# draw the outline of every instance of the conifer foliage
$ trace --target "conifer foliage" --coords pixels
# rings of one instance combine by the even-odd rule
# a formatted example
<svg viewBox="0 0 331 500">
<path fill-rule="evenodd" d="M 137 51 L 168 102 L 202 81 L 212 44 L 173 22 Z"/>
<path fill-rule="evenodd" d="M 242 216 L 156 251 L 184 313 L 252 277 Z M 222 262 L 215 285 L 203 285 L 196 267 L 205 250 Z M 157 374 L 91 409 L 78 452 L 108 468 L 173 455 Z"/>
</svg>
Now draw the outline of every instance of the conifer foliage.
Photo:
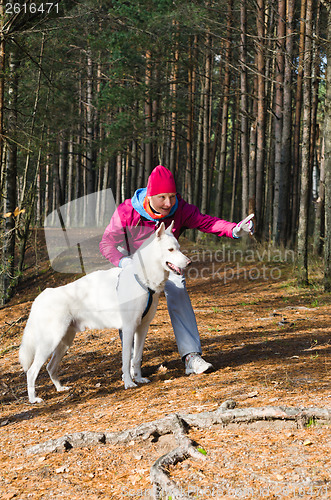
<svg viewBox="0 0 331 500">
<path fill-rule="evenodd" d="M 329 2 L 305 0 L 201 0 L 176 2 L 172 0 L 64 0 L 54 3 L 28 2 L 0 2 L 1 35 L 0 44 L 0 131 L 1 195 L 3 222 L 1 242 L 1 295 L 4 303 L 17 272 L 23 271 L 25 246 L 29 228 L 42 224 L 48 214 L 70 200 L 110 187 L 118 204 L 144 184 L 152 168 L 158 164 L 166 165 L 174 172 L 179 193 L 202 210 L 223 218 L 239 220 L 249 211 L 256 213 L 257 238 L 261 241 L 298 247 L 298 277 L 301 282 L 308 282 L 308 254 L 310 239 L 314 232 L 314 248 L 319 253 L 330 246 L 330 207 L 328 191 L 327 205 L 323 180 L 330 177 L 330 162 L 325 141 L 329 141 L 329 122 L 325 112 L 328 101 L 326 66 L 330 51 L 328 37 Z M 326 268 L 331 268 L 327 257 Z"/>
</svg>

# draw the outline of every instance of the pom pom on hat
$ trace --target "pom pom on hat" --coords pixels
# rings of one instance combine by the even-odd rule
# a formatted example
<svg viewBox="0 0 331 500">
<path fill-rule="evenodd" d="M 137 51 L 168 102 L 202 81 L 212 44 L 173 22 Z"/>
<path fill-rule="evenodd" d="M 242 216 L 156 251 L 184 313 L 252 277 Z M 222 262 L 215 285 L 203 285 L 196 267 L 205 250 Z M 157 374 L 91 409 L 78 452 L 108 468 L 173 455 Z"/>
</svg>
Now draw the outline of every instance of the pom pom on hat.
<svg viewBox="0 0 331 500">
<path fill-rule="evenodd" d="M 147 196 L 151 196 L 163 193 L 176 193 L 176 188 L 175 181 L 173 175 L 170 170 L 165 167 L 161 165 L 154 168 L 150 175 L 148 179 L 147 188 Z"/>
</svg>

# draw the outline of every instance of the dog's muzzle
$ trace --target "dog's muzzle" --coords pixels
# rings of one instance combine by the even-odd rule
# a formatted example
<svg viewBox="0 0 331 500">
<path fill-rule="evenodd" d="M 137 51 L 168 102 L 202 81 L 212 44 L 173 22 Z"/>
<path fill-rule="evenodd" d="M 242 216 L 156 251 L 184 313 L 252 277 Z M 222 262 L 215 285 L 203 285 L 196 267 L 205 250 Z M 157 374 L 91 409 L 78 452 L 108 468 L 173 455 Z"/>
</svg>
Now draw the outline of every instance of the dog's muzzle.
<svg viewBox="0 0 331 500">
<path fill-rule="evenodd" d="M 185 270 L 177 266 L 172 263 L 167 261 L 166 264 L 169 269 L 177 275 L 182 275 L 184 271 Z M 185 268 L 191 264 L 191 260 L 188 260 L 187 264 L 186 264 Z"/>
</svg>

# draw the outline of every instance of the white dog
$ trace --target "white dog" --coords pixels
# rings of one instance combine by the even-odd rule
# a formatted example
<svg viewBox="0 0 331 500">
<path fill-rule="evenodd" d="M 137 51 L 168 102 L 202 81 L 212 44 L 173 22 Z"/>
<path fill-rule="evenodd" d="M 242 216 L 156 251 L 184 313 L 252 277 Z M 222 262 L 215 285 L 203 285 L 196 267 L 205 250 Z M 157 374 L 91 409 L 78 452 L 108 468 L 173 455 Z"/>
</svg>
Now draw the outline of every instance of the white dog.
<svg viewBox="0 0 331 500">
<path fill-rule="evenodd" d="M 27 374 L 28 397 L 31 403 L 38 403 L 43 400 L 35 395 L 35 381 L 43 364 L 52 356 L 47 366 L 47 370 L 57 390 L 62 391 L 70 389 L 61 384 L 58 377 L 58 370 L 61 360 L 71 345 L 77 332 L 87 329 L 97 329 L 114 328 L 122 330 L 122 363 L 123 379 L 125 388 L 136 387 L 133 379 L 140 384 L 150 382 L 141 376 L 141 366 L 142 354 L 147 331 L 156 311 L 159 296 L 171 271 L 179 274 L 191 262 L 179 249 L 179 245 L 172 233 L 173 222 L 166 231 L 163 222 L 154 234 L 147 240 L 133 256 L 130 264 L 122 269 L 116 268 L 94 272 L 64 286 L 45 289 L 34 301 L 24 332 L 19 354 L 20 363 Z"/>
</svg>

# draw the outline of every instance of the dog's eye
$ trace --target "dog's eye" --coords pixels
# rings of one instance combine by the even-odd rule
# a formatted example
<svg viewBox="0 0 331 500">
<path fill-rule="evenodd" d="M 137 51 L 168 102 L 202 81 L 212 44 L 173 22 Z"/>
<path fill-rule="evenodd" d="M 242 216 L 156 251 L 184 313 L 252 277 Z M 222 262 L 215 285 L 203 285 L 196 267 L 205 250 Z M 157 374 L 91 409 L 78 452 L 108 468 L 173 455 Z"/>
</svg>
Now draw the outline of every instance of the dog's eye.
<svg viewBox="0 0 331 500">
<path fill-rule="evenodd" d="M 174 248 L 171 248 L 167 250 L 170 252 L 174 251 Z"/>
</svg>

